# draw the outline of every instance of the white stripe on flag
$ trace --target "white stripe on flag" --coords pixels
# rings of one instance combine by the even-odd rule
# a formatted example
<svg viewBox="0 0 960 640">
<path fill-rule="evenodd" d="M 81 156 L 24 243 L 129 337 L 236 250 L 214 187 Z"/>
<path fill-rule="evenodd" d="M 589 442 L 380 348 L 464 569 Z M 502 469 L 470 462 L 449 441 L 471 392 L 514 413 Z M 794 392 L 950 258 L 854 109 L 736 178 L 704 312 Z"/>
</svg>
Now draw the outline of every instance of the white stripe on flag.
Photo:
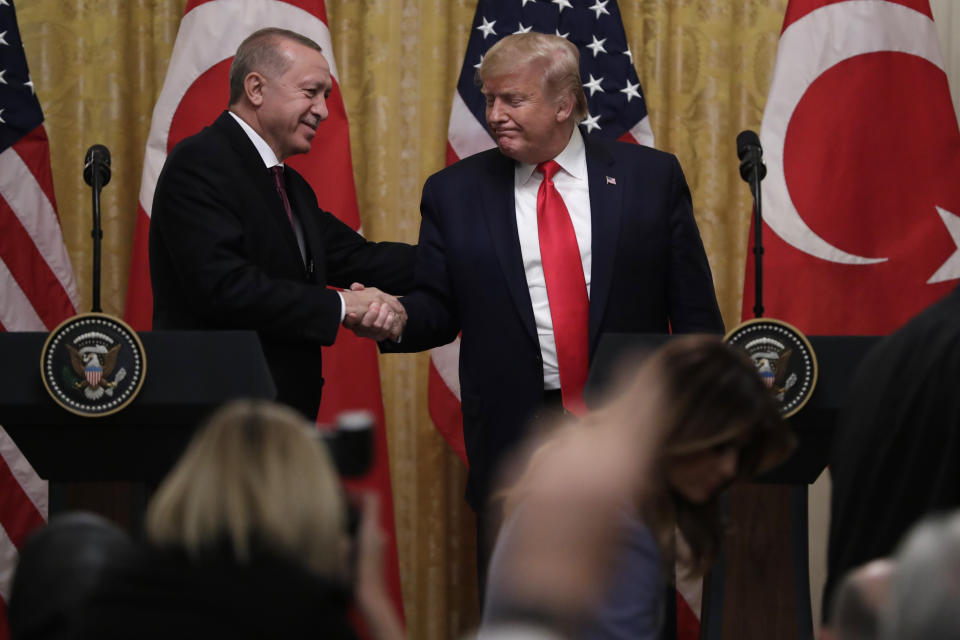
<svg viewBox="0 0 960 640">
<path fill-rule="evenodd" d="M 630 129 L 629 132 L 636 141 L 638 143 L 645 146 L 654 147 L 654 135 L 650 123 L 649 116 L 646 116 Z"/>
<path fill-rule="evenodd" d="M 0 425 L 0 454 L 15 478 L 44 520 L 48 519 L 49 510 L 48 497 L 48 482 L 40 477 L 9 435 Z"/>
<path fill-rule="evenodd" d="M 453 101 L 448 132 L 448 141 L 457 157 L 461 159 L 492 148 L 496 145 L 484 125 L 478 121 L 463 100 L 458 91 L 455 91 Z"/>
<path fill-rule="evenodd" d="M 34 308 L 32 303 L 23 291 L 4 262 L 0 258 L 0 301 L 0 322 L 7 331 L 44 331 L 48 329 Z"/>
<path fill-rule="evenodd" d="M 458 402 L 461 401 L 461 393 L 458 369 L 459 363 L 460 337 L 458 336 L 454 341 L 448 344 L 431 350 L 431 360 L 437 372 L 449 390 L 456 398 Z"/>
<path fill-rule="evenodd" d="M 5 529 L 0 524 L 0 597 L 4 602 L 9 603 L 10 591 L 14 572 L 19 556 L 19 554 L 16 547 L 10 539 Z"/>
<path fill-rule="evenodd" d="M 298 32 L 312 39 L 324 49 L 334 79 L 339 83 L 338 72 L 332 54 L 333 49 L 328 27 L 314 15 L 290 4 L 273 0 L 212 0 L 193 9 L 184 16 L 180 26 L 162 90 L 152 115 L 151 127 L 146 148 L 139 201 L 148 217 L 152 214 L 153 195 L 158 177 L 166 158 L 168 137 L 174 114 L 183 97 L 198 78 L 216 64 L 233 56 L 240 43 L 251 33 L 241 29 L 229 29 L 225 35 L 224 25 L 256 25 L 256 28 L 279 27 Z M 270 15 L 269 20 L 262 20 L 265 15 Z"/>
<path fill-rule="evenodd" d="M 58 218 L 52 204 L 30 169 L 12 146 L 0 154 L 0 196 L 7 202 L 70 299 L 75 309 L 80 305 L 71 262 L 65 246 Z"/>
</svg>

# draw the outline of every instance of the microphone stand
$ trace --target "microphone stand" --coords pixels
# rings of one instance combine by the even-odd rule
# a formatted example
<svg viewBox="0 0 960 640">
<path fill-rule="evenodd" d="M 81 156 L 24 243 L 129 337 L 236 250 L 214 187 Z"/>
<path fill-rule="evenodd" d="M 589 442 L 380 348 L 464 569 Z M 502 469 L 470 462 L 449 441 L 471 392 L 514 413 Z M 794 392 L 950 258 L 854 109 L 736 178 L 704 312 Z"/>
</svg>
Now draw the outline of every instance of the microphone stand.
<svg viewBox="0 0 960 640">
<path fill-rule="evenodd" d="M 760 171 L 761 164 L 759 160 L 753 164 L 751 178 L 751 188 L 754 198 L 754 247 L 753 251 L 755 263 L 755 304 L 753 308 L 756 319 L 762 317 L 764 312 L 762 296 L 762 258 L 764 251 L 762 241 L 762 201 L 760 184 L 761 180 Z"/>
<path fill-rule="evenodd" d="M 100 192 L 102 188 L 100 172 L 95 170 L 92 173 L 92 217 L 93 225 L 91 233 L 93 240 L 93 289 L 92 312 L 102 312 L 100 301 L 101 257 L 101 244 L 102 238 Z"/>
</svg>

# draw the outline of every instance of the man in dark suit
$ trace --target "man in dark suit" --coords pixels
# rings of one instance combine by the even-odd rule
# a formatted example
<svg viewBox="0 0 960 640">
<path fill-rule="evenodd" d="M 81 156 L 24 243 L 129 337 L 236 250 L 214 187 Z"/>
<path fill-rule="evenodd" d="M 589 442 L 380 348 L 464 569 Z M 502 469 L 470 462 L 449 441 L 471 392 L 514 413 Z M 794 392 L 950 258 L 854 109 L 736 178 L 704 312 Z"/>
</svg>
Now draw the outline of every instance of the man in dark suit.
<svg viewBox="0 0 960 640">
<path fill-rule="evenodd" d="M 690 194 L 676 157 L 653 149 L 584 136 L 575 124 L 588 115 L 576 47 L 563 38 L 532 32 L 505 37 L 488 51 L 479 69 L 488 126 L 499 148 L 473 155 L 428 178 L 423 190 L 415 291 L 401 299 L 409 318 L 400 344 L 386 343 L 383 350 L 417 351 L 448 343 L 462 331 L 459 368 L 465 442 L 470 466 L 466 498 L 474 509 L 482 512 L 497 467 L 526 433 L 528 423 L 546 404 L 582 412 L 582 393 L 590 358 L 604 332 L 722 332 L 723 328 L 707 259 L 693 215 Z"/>
<path fill-rule="evenodd" d="M 371 243 L 319 206 L 311 186 L 295 171 L 281 164 L 291 155 L 308 152 L 317 127 L 328 115 L 326 101 L 332 86 L 329 66 L 316 43 L 298 34 L 280 29 L 264 29 L 253 34 L 240 45 L 230 69 L 230 109 L 199 133 L 180 142 L 169 154 L 156 186 L 150 233 L 150 260 L 154 302 L 154 329 L 256 329 L 281 400 L 314 420 L 321 397 L 321 346 L 333 344 L 341 322 L 367 336 L 381 339 L 399 333 L 406 314 L 395 298 L 374 287 L 401 294 L 412 286 L 415 248 L 401 243 Z M 349 289 L 340 293 L 326 288 L 328 284 Z M 369 286 L 349 288 L 357 281 Z"/>
</svg>

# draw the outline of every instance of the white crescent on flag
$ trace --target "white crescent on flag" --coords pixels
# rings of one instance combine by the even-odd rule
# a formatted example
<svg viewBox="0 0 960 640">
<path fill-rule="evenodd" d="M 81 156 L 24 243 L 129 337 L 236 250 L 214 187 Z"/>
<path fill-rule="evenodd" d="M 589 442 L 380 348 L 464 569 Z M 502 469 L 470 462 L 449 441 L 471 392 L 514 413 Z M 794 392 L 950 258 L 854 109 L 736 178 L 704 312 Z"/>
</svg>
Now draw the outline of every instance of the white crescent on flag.
<svg viewBox="0 0 960 640">
<path fill-rule="evenodd" d="M 832 262 L 848 264 L 870 264 L 885 261 L 886 257 L 867 257 L 854 255 L 830 244 L 812 230 L 800 215 L 790 196 L 784 168 L 784 147 L 791 118 L 810 86 L 825 72 L 841 62 L 860 55 L 884 51 L 894 51 L 918 56 L 943 70 L 938 38 L 933 19 L 902 5 L 876 0 L 852 0 L 827 5 L 809 13 L 789 26 L 782 35 L 768 101 L 765 108 L 760 138 L 768 163 L 768 175 L 763 183 L 764 219 L 772 230 L 793 246 L 813 256 Z"/>
<path fill-rule="evenodd" d="M 783 319 L 809 334 L 847 335 L 888 333 L 946 294 L 960 275 L 960 181 L 960 132 L 939 47 L 939 39 L 928 0 L 792 0 L 788 4 L 760 134 L 768 170 L 762 189 L 764 222 L 772 233 L 764 233 L 763 314 Z M 747 260 L 742 316 L 751 318 L 755 300 L 755 261 Z"/>
</svg>

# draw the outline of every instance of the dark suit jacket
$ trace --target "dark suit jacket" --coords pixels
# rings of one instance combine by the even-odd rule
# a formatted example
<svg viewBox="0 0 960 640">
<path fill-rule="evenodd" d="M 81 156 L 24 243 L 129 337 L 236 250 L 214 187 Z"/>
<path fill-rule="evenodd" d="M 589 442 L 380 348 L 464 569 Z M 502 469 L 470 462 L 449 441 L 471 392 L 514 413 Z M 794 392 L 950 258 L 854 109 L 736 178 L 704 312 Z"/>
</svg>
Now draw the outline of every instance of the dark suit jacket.
<svg viewBox="0 0 960 640">
<path fill-rule="evenodd" d="M 405 244 L 369 242 L 331 214 L 320 209 L 311 186 L 291 167 L 285 169 L 286 188 L 292 209 L 302 225 L 307 253 L 306 266 L 300 255 L 296 239 L 270 173 L 250 139 L 226 111 L 210 126 L 177 144 L 168 157 L 157 183 L 150 226 L 150 264 L 154 301 L 153 328 L 158 329 L 256 329 L 281 400 L 315 418 L 321 395 L 321 346 L 334 343 L 340 323 L 341 303 L 338 294 L 325 285 L 347 288 L 354 280 L 399 295 L 412 286 L 415 248 Z"/>
<path fill-rule="evenodd" d="M 401 342 L 386 348 L 413 352 L 449 343 L 462 331 L 459 368 L 465 442 L 470 468 L 467 498 L 476 509 L 486 498 L 496 466 L 525 433 L 526 425 L 543 401 L 543 370 L 533 311 L 522 262 L 514 205 L 514 162 L 494 149 L 467 158 L 428 178 L 423 190 L 415 291 L 402 299 L 410 317 Z M 602 332 L 723 332 L 723 327 L 707 258 L 693 217 L 690 193 L 676 157 L 649 148 L 584 136 L 591 206 L 592 248 L 589 343 L 592 357 Z"/>
<path fill-rule="evenodd" d="M 864 358 L 853 376 L 833 438 L 829 459 L 832 485 L 827 571 L 822 610 L 824 621 L 829 621 L 834 591 L 848 572 L 871 560 L 891 555 L 911 527 L 926 516 L 960 509 L 960 396 L 957 391 L 960 380 L 960 285 L 952 292 L 910 320 L 906 325 L 877 343 Z"/>
</svg>

